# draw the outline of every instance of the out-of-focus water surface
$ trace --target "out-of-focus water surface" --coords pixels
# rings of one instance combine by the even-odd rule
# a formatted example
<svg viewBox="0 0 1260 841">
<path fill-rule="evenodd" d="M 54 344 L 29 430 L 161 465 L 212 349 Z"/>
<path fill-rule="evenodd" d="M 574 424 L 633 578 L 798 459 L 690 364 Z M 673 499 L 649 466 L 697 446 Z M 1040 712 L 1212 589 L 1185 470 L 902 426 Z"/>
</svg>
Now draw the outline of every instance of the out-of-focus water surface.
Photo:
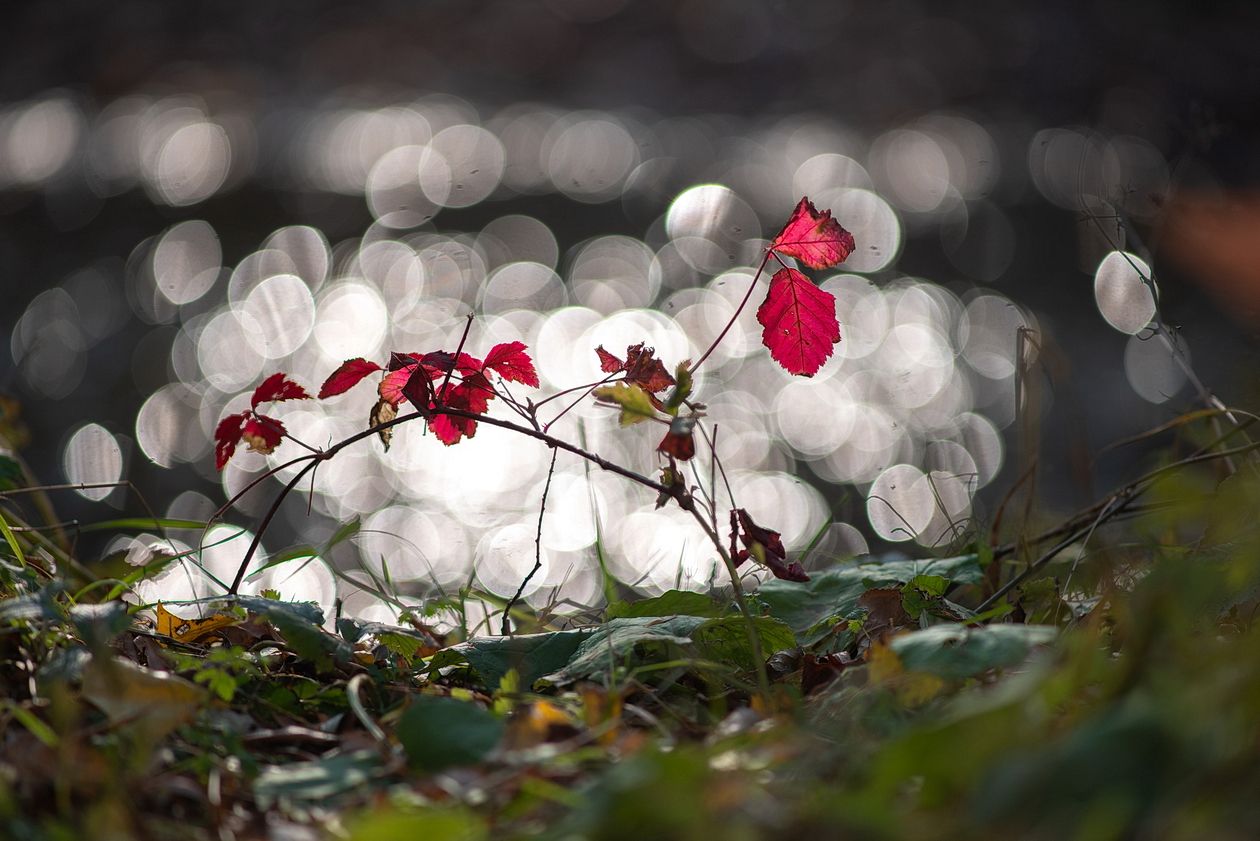
<svg viewBox="0 0 1260 841">
<path fill-rule="evenodd" d="M 736 310 L 765 248 L 801 194 L 833 212 L 858 242 L 848 262 L 815 278 L 836 296 L 843 340 L 815 378 L 786 376 L 762 349 L 753 298 L 697 381 L 734 500 L 798 551 L 824 533 L 811 564 L 892 545 L 939 552 L 968 539 L 1018 473 L 1015 426 L 1033 426 L 1044 440 L 1039 478 L 1048 497 L 1066 506 L 1091 498 L 1082 466 L 1099 444 L 1167 419 L 1194 403 L 1187 367 L 1236 395 L 1250 351 L 1241 334 L 1182 282 L 1145 283 L 1162 205 L 1182 185 L 1221 190 L 1256 171 L 1238 148 L 1257 79 L 1227 72 L 1231 56 L 1243 54 L 1239 21 L 1151 8 L 1016 12 L 995 4 L 777 4 L 754 0 L 640 4 L 619 0 L 488 3 L 282 4 L 194 12 L 142 1 L 11 13 L 0 108 L 0 264 L 4 291 L 2 389 L 18 398 L 35 436 L 27 454 L 45 480 L 96 483 L 131 478 L 156 514 L 198 518 L 300 449 L 288 441 L 270 456 L 240 452 L 221 474 L 214 469 L 212 431 L 266 375 L 283 370 L 313 390 L 343 359 L 455 348 L 468 312 L 477 313 L 466 348 L 476 356 L 498 342 L 523 340 L 538 365 L 544 395 L 601 378 L 594 349 L 647 342 L 669 366 L 700 355 Z M 371 439 L 319 468 L 310 500 L 292 499 L 266 538 L 261 559 L 297 540 L 317 546 L 345 521 L 362 518 L 362 532 L 324 559 L 345 572 L 367 568 L 416 594 L 474 586 L 509 597 L 534 563 L 537 513 L 551 452 L 493 426 L 450 449 L 415 425 L 399 429 L 388 454 Z M 601 566 L 644 591 L 707 587 L 719 576 L 713 552 L 690 519 L 644 490 L 562 453 L 548 498 L 539 571 L 524 594 L 533 605 L 600 603 Z M 612 411 L 584 401 L 551 429 L 645 475 L 657 471 L 656 429 L 619 429 Z M 301 439 L 323 446 L 363 429 L 373 397 L 367 384 L 335 399 L 278 404 L 273 414 Z M 374 617 L 392 615 L 388 607 L 314 563 L 279 567 L 249 581 Z M 105 487 L 59 503 L 86 521 L 141 507 L 134 496 Z M 283 470 L 233 507 L 226 521 L 250 529 L 293 470 Z M 204 567 L 230 581 L 249 534 L 203 550 Z M 188 597 L 216 592 L 212 579 L 186 572 L 141 596 Z M 227 525 L 209 533 L 163 535 L 179 547 L 238 533 Z M 1177 340 L 1152 333 L 1158 300 Z M 1101 479 L 1133 462 L 1124 455 L 1097 465 Z M 114 539 L 109 550 L 155 544 L 149 536 Z M 1039 399 L 1018 407 L 1016 380 Z M 1169 67 L 1188 44 L 1195 59 Z"/>
</svg>

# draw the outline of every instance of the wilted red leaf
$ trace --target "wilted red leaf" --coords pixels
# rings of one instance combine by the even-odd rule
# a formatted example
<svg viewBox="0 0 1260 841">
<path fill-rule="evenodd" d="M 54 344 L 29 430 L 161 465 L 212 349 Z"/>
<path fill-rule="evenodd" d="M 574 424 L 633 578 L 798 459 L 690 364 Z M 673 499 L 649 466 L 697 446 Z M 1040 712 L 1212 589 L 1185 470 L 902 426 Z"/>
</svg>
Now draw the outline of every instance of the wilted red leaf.
<svg viewBox="0 0 1260 841">
<path fill-rule="evenodd" d="M 291 399 L 309 399 L 310 396 L 301 385 L 288 379 L 284 373 L 276 373 L 264 380 L 255 390 L 251 399 L 251 408 L 256 409 L 260 403 L 272 401 L 279 401 Z"/>
<path fill-rule="evenodd" d="M 835 299 L 831 294 L 815 286 L 805 275 L 793 269 L 783 268 L 773 276 L 767 297 L 757 312 L 757 320 L 764 326 L 763 342 L 775 360 L 792 374 L 812 376 L 832 353 L 832 345 L 840 340 L 839 326 L 835 313 Z"/>
<path fill-rule="evenodd" d="M 343 393 L 355 385 L 368 375 L 382 369 L 377 363 L 360 358 L 346 360 L 325 380 L 318 394 L 319 399 L 323 399 Z"/>
<path fill-rule="evenodd" d="M 796 258 L 809 267 L 817 269 L 827 268 L 844 261 L 854 250 L 855 244 L 853 236 L 833 219 L 830 210 L 819 212 L 807 197 L 802 197 L 787 223 L 771 243 L 769 249 L 779 254 Z"/>
<path fill-rule="evenodd" d="M 222 470 L 233 454 L 242 437 L 242 426 L 250 415 L 249 411 L 225 416 L 216 427 L 214 436 L 216 444 L 216 469 Z"/>
<path fill-rule="evenodd" d="M 644 343 L 627 346 L 627 356 L 624 362 L 613 355 L 600 346 L 595 349 L 601 361 L 601 369 L 608 373 L 626 372 L 625 382 L 638 385 L 650 394 L 658 393 L 674 385 L 675 381 L 661 361 L 654 356 L 654 348 L 645 348 Z"/>
<path fill-rule="evenodd" d="M 601 346 L 596 347 L 596 353 L 600 360 L 600 366 L 603 371 L 607 373 L 616 373 L 624 369 L 624 362 L 606 350 Z"/>
<path fill-rule="evenodd" d="M 262 415 L 252 414 L 245 422 L 241 432 L 241 438 L 248 446 L 251 451 L 267 454 L 272 453 L 279 444 L 285 432 L 283 424 L 278 420 Z"/>
<path fill-rule="evenodd" d="M 499 343 L 491 348 L 485 359 L 485 368 L 493 371 L 506 380 L 534 387 L 539 387 L 539 379 L 532 361 L 526 352 L 526 347 L 522 342 Z"/>
<path fill-rule="evenodd" d="M 743 508 L 731 510 L 731 537 L 732 559 L 737 567 L 750 557 L 763 564 L 778 578 L 801 582 L 808 581 L 809 577 L 799 563 L 786 564 L 786 551 L 781 541 L 780 533 L 757 525 Z M 737 548 L 736 537 L 745 545 L 743 549 Z"/>
<path fill-rule="evenodd" d="M 674 457 L 679 460 L 688 460 L 694 457 L 696 450 L 693 430 L 697 419 L 693 417 L 678 417 L 671 420 L 669 430 L 658 445 L 658 451 Z"/>
<path fill-rule="evenodd" d="M 904 597 L 901 589 L 896 587 L 867 589 L 858 599 L 857 605 L 868 612 L 864 628 L 874 641 L 883 641 L 901 628 L 913 626 L 914 622 L 904 608 Z"/>
</svg>

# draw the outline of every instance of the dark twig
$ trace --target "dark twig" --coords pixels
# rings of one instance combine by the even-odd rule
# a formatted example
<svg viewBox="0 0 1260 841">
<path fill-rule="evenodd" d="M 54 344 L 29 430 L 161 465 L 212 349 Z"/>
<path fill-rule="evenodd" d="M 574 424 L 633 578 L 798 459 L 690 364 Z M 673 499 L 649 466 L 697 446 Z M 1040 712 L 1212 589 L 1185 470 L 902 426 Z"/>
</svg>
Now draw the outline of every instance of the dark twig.
<svg viewBox="0 0 1260 841">
<path fill-rule="evenodd" d="M 525 589 L 534 576 L 542 567 L 541 552 L 541 545 L 543 524 L 546 504 L 559 450 L 553 447 L 551 460 L 540 504 L 535 546 L 535 562 L 533 567 L 521 582 L 518 588 L 505 607 L 502 620 L 501 630 L 502 636 L 509 636 L 511 632 L 510 614 L 513 608 L 522 596 Z"/>
</svg>

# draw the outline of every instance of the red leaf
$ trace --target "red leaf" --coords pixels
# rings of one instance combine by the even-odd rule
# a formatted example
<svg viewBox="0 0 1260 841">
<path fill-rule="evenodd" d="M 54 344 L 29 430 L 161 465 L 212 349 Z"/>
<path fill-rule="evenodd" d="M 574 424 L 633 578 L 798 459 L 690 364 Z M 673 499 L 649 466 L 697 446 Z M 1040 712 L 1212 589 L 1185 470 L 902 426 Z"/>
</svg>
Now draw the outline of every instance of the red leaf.
<svg viewBox="0 0 1260 841">
<path fill-rule="evenodd" d="M 422 412 L 427 412 L 432 407 L 433 390 L 431 385 L 429 372 L 420 365 L 416 364 L 388 374 L 382 381 L 380 394 L 382 399 L 389 400 L 385 392 L 386 381 L 391 381 L 391 388 L 401 378 L 401 382 L 398 386 L 399 401 L 393 401 L 395 406 L 404 398 L 411 402 L 414 407 Z M 405 379 L 401 377 L 406 373 Z"/>
<path fill-rule="evenodd" d="M 798 562 L 786 563 L 786 551 L 781 541 L 780 533 L 757 525 L 743 508 L 731 510 L 731 540 L 733 560 L 737 567 L 750 557 L 763 564 L 778 578 L 801 582 L 808 581 L 809 577 Z M 746 548 L 736 550 L 736 534 Z"/>
<path fill-rule="evenodd" d="M 601 362 L 601 370 L 611 374 L 621 371 L 626 373 L 625 382 L 638 385 L 650 394 L 662 391 L 674 385 L 675 381 L 661 361 L 654 356 L 654 348 L 645 348 L 643 343 L 627 346 L 627 356 L 624 362 L 607 351 L 601 346 L 595 348 Z"/>
<path fill-rule="evenodd" d="M 641 343 L 627 348 L 627 359 L 624 367 L 627 373 L 626 381 L 639 385 L 650 393 L 657 393 L 673 386 L 675 381 L 661 361 L 654 356 L 654 348 L 647 348 Z"/>
<path fill-rule="evenodd" d="M 499 343 L 491 348 L 485 359 L 485 367 L 500 375 L 504 380 L 517 382 L 534 387 L 539 387 L 539 379 L 531 359 L 526 352 L 526 347 L 522 342 Z"/>
<path fill-rule="evenodd" d="M 280 401 L 291 399 L 310 399 L 309 395 L 302 386 L 288 379 L 284 373 L 276 373 L 265 380 L 255 389 L 251 401 L 251 408 L 256 409 L 261 402 Z"/>
<path fill-rule="evenodd" d="M 616 373 L 624 369 L 624 363 L 618 358 L 606 350 L 601 346 L 596 347 L 596 352 L 600 360 L 600 366 L 603 371 L 607 373 Z"/>
<path fill-rule="evenodd" d="M 669 430 L 658 445 L 658 451 L 674 457 L 679 460 L 688 460 L 694 457 L 695 453 L 694 427 L 697 419 L 693 417 L 679 417 L 673 419 L 670 424 Z"/>
<path fill-rule="evenodd" d="M 214 436 L 216 444 L 216 469 L 222 470 L 233 454 L 242 437 L 242 425 L 250 415 L 249 411 L 225 416 L 216 427 Z"/>
<path fill-rule="evenodd" d="M 368 375 L 382 369 L 376 363 L 360 358 L 347 360 L 328 377 L 321 387 L 318 397 L 322 399 L 344 393 Z"/>
<path fill-rule="evenodd" d="M 851 254 L 855 247 L 854 237 L 832 218 L 830 210 L 819 212 L 806 197 L 802 197 L 785 226 L 770 244 L 769 249 L 779 254 L 796 258 L 809 267 L 817 269 L 828 268 L 844 261 Z"/>
<path fill-rule="evenodd" d="M 835 299 L 831 294 L 815 286 L 805 275 L 793 269 L 783 268 L 773 276 L 767 297 L 757 311 L 757 320 L 764 326 L 763 343 L 770 351 L 773 358 L 792 374 L 812 376 L 832 353 L 832 345 L 840 340 L 839 325 L 835 315 Z"/>
<path fill-rule="evenodd" d="M 459 442 L 462 437 L 474 437 L 476 430 L 476 422 L 467 418 L 436 414 L 428 422 L 429 428 L 441 442 L 448 446 Z"/>
<path fill-rule="evenodd" d="M 411 364 L 396 369 L 391 368 L 382 379 L 378 387 L 379 397 L 397 408 L 406 397 L 403 390 L 412 374 L 419 369 L 418 363 L 412 362 Z"/>
<path fill-rule="evenodd" d="M 283 424 L 278 420 L 263 415 L 253 414 L 246 421 L 243 427 L 241 437 L 251 451 L 267 454 L 272 453 L 279 444 L 285 432 Z"/>
</svg>

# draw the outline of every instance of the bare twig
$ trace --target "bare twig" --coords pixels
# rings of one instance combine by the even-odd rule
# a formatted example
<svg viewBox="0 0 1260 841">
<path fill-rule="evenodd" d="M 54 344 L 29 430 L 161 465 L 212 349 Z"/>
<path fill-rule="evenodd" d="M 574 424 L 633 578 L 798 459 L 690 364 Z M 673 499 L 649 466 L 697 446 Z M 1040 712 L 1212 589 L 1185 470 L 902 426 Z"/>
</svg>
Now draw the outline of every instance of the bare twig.
<svg viewBox="0 0 1260 841">
<path fill-rule="evenodd" d="M 533 567 L 523 579 L 515 593 L 509 600 L 504 609 L 501 628 L 501 634 L 508 637 L 511 633 L 511 626 L 510 617 L 512 609 L 520 599 L 526 587 L 542 566 L 541 553 L 542 532 L 547 498 L 555 470 L 556 462 L 559 450 L 553 447 L 551 460 L 540 504 L 535 546 L 535 562 Z"/>
</svg>

